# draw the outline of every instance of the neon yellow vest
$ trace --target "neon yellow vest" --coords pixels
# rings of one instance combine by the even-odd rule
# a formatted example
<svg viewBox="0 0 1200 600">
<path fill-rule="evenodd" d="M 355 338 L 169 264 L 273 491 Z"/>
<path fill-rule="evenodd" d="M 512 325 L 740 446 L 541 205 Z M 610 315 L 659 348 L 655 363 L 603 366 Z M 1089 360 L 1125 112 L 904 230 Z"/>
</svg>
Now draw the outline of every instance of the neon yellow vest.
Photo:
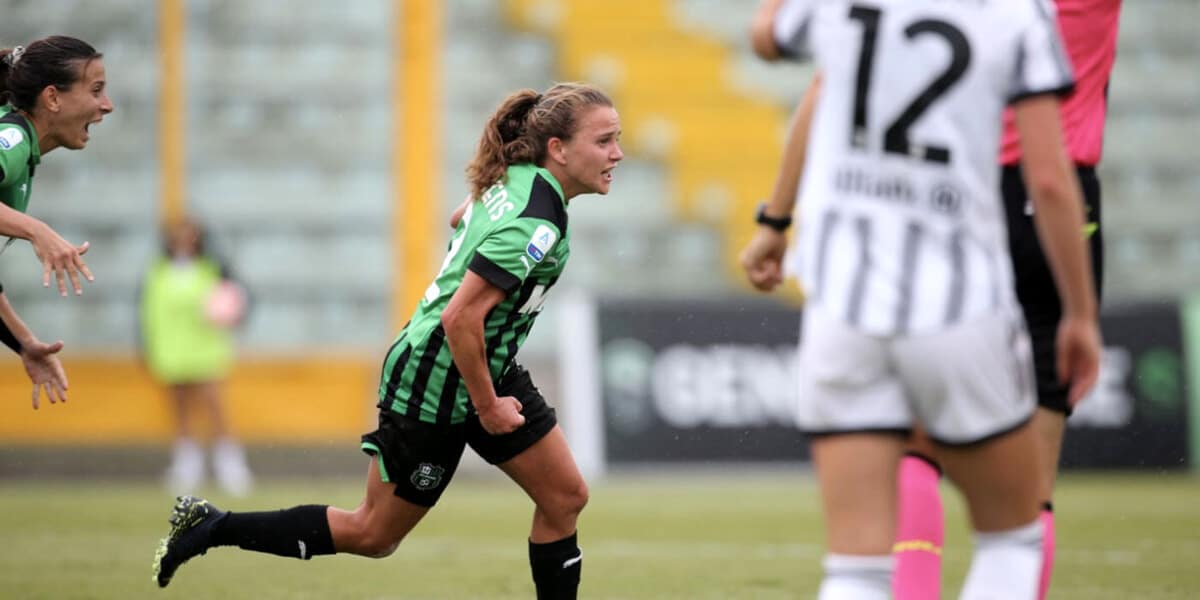
<svg viewBox="0 0 1200 600">
<path fill-rule="evenodd" d="M 209 322 L 204 313 L 207 300 L 221 280 L 219 265 L 208 258 L 199 258 L 186 265 L 173 264 L 170 259 L 161 258 L 151 267 L 144 281 L 140 316 L 146 361 L 152 373 L 162 381 L 169 384 L 214 381 L 226 377 L 234 360 L 234 340 L 231 332 Z"/>
</svg>

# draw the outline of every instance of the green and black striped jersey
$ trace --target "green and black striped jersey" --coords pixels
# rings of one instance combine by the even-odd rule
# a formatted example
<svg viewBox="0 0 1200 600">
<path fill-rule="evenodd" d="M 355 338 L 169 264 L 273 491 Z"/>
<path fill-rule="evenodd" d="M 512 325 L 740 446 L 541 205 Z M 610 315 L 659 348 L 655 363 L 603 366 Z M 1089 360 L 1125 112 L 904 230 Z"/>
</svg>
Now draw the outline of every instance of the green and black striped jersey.
<svg viewBox="0 0 1200 600">
<path fill-rule="evenodd" d="M 41 154 L 32 125 L 24 116 L 5 105 L 0 105 L 0 202 L 20 212 L 25 212 L 32 192 L 32 183 L 35 167 L 41 160 Z"/>
<path fill-rule="evenodd" d="M 440 271 L 427 290 L 409 323 L 402 330 L 385 357 L 379 390 L 380 406 L 425 422 L 441 424 L 461 423 L 473 408 L 458 370 L 453 361 L 441 322 L 441 315 L 469 269 L 508 294 L 485 318 L 484 331 L 487 358 L 493 383 L 508 369 L 540 311 L 547 292 L 561 275 L 570 253 L 566 206 L 561 186 L 547 170 L 530 164 L 509 166 L 505 177 L 469 206 L 454 234 Z"/>
</svg>

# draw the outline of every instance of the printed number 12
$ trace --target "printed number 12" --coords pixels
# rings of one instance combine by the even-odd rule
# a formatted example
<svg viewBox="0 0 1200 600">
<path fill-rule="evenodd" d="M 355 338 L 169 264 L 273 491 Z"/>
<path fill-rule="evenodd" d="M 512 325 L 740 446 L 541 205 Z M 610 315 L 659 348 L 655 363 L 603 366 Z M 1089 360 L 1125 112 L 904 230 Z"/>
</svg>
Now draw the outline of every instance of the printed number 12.
<svg viewBox="0 0 1200 600">
<path fill-rule="evenodd" d="M 908 130 L 937 99 L 951 89 L 966 72 L 971 60 L 971 47 L 965 35 L 951 23 L 935 19 L 921 19 L 910 24 L 903 31 L 909 40 L 923 34 L 933 34 L 945 40 L 950 47 L 952 55 L 950 65 L 918 95 L 885 130 L 883 148 L 885 152 L 910 156 L 930 162 L 945 164 L 950 162 L 951 154 L 948 148 L 931 145 L 915 145 L 910 142 Z M 849 17 L 862 23 L 862 41 L 857 71 L 850 146 L 857 148 L 867 148 L 868 120 L 868 98 L 871 86 L 872 71 L 882 13 L 880 9 L 855 5 L 850 8 Z"/>
</svg>

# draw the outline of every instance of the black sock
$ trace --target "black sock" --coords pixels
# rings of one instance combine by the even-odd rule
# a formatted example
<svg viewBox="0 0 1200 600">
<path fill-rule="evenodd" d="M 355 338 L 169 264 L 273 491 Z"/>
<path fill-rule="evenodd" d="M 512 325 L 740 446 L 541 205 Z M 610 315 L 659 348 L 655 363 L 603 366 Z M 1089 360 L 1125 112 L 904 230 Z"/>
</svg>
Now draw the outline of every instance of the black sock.
<svg viewBox="0 0 1200 600">
<path fill-rule="evenodd" d="M 532 574 L 536 589 L 538 600 L 575 600 L 581 575 L 582 553 L 577 545 L 577 533 L 564 539 L 544 544 L 529 542 L 529 555 Z"/>
<path fill-rule="evenodd" d="M 308 560 L 312 556 L 334 554 L 335 552 L 324 505 L 303 505 L 284 510 L 260 512 L 228 513 L 215 525 L 211 539 L 211 546 L 236 545 L 243 549 Z"/>
</svg>

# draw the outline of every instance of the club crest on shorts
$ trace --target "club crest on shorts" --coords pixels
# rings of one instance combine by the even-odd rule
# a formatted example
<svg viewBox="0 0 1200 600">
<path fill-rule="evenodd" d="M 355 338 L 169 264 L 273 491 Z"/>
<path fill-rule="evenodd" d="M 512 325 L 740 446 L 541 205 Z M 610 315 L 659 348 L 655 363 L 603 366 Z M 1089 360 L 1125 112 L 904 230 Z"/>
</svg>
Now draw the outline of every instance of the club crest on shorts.
<svg viewBox="0 0 1200 600">
<path fill-rule="evenodd" d="M 439 486 L 442 480 L 442 476 L 445 468 L 428 463 L 421 463 L 414 471 L 410 477 L 411 483 L 419 490 L 425 491 L 433 489 Z"/>
</svg>

